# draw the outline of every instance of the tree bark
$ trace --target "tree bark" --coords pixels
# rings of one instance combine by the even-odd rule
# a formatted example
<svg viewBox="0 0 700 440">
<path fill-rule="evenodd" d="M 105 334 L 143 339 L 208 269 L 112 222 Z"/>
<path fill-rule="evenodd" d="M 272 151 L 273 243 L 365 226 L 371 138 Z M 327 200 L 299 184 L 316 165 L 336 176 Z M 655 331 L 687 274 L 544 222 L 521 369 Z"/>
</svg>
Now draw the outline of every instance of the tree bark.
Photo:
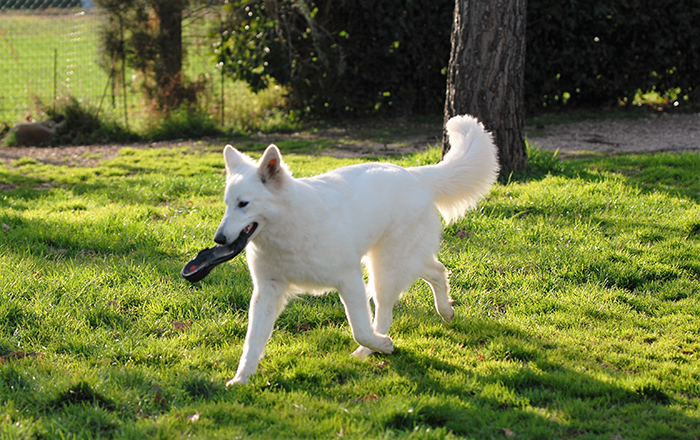
<svg viewBox="0 0 700 440">
<path fill-rule="evenodd" d="M 172 87 L 174 82 L 178 83 L 175 87 L 179 86 L 183 58 L 182 37 L 182 26 L 183 12 L 185 5 L 185 0 L 157 0 L 152 2 L 154 10 L 159 22 L 159 29 L 155 38 L 155 42 L 159 56 L 160 62 L 156 64 L 156 79 L 160 88 Z"/>
<path fill-rule="evenodd" d="M 526 161 L 526 151 L 523 137 L 524 119 L 524 84 L 526 8 L 528 0 L 456 0 L 451 45 L 451 54 L 448 68 L 447 89 L 444 117 L 444 124 L 453 116 L 467 113 L 477 117 L 493 135 L 498 148 L 501 176 L 505 177 L 524 168 Z M 445 132 L 443 138 L 443 153 L 450 149 Z"/>
</svg>

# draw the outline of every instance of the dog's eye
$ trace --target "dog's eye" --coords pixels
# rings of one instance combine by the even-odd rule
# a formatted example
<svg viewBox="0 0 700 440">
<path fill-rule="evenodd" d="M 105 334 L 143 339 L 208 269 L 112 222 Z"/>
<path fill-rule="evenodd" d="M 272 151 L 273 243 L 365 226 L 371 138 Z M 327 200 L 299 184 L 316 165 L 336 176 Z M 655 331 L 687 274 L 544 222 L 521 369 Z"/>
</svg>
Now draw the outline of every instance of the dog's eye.
<svg viewBox="0 0 700 440">
<path fill-rule="evenodd" d="M 248 205 L 249 202 L 245 201 L 241 201 L 238 203 L 238 207 L 241 208 L 242 208 Z"/>
</svg>

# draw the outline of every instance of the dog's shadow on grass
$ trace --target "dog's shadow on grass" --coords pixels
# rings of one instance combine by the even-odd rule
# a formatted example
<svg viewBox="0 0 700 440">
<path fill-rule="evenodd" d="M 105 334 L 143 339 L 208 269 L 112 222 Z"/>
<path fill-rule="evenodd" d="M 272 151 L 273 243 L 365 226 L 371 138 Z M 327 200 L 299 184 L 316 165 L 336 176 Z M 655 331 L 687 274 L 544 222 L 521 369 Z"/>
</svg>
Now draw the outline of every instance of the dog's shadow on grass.
<svg viewBox="0 0 700 440">
<path fill-rule="evenodd" d="M 557 152 L 529 145 L 527 150 L 528 162 L 524 169 L 513 175 L 500 177 L 500 183 L 538 181 L 550 176 L 561 176 L 567 178 L 579 178 L 589 182 L 598 182 L 605 179 L 605 173 L 617 174 L 624 177 L 626 184 L 646 194 L 657 192 L 682 197 L 700 203 L 700 194 L 696 171 L 700 165 L 700 156 L 693 153 L 665 153 L 651 154 L 629 153 L 603 153 L 575 156 L 563 160 Z"/>
</svg>

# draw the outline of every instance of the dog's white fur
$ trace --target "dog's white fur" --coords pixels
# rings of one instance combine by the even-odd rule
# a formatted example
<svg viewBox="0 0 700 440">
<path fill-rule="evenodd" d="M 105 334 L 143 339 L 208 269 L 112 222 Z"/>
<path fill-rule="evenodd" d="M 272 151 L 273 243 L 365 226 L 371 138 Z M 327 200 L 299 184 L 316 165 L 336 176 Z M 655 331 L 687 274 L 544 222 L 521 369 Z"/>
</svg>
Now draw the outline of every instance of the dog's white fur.
<svg viewBox="0 0 700 440">
<path fill-rule="evenodd" d="M 348 166 L 311 178 L 294 179 L 283 162 L 277 146 L 269 145 L 258 164 L 229 145 L 224 150 L 227 179 L 225 194 L 226 212 L 214 238 L 220 243 L 232 243 L 248 225 L 259 223 L 247 246 L 247 259 L 254 286 L 250 304 L 248 328 L 237 373 L 226 385 L 245 383 L 256 370 L 277 318 L 284 308 L 290 295 L 302 292 L 318 294 L 334 289 L 339 292 L 355 341 L 361 346 L 352 354 L 362 358 L 374 352 L 391 353 L 394 345 L 387 335 L 392 319 L 392 309 L 399 296 L 419 277 L 431 286 L 437 311 L 445 321 L 450 322 L 455 314 L 451 304 L 446 268 L 436 258 L 441 238 L 442 225 L 437 212 L 449 223 L 459 218 L 485 194 L 497 178 L 498 168 L 497 152 L 491 136 L 474 117 L 458 116 L 449 120 L 446 127 L 452 147 L 439 164 L 409 168 L 383 163 L 371 163 Z M 368 285 L 363 281 L 363 263 L 369 275 Z M 375 314 L 372 322 L 369 298 L 375 303 Z"/>
</svg>

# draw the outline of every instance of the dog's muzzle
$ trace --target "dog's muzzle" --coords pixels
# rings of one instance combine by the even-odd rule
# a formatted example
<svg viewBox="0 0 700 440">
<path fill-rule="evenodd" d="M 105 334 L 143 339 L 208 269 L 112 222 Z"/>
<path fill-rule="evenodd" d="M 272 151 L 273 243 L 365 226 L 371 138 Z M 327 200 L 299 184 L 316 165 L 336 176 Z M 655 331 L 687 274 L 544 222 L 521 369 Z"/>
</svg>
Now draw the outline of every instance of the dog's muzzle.
<svg viewBox="0 0 700 440">
<path fill-rule="evenodd" d="M 245 242 L 244 247 L 248 239 L 253 233 L 256 229 L 258 225 L 255 221 L 244 228 L 236 239 L 229 245 L 231 246 L 235 243 L 241 240 Z M 227 241 L 227 237 L 222 231 L 217 231 L 214 240 L 217 244 L 226 245 Z"/>
</svg>

